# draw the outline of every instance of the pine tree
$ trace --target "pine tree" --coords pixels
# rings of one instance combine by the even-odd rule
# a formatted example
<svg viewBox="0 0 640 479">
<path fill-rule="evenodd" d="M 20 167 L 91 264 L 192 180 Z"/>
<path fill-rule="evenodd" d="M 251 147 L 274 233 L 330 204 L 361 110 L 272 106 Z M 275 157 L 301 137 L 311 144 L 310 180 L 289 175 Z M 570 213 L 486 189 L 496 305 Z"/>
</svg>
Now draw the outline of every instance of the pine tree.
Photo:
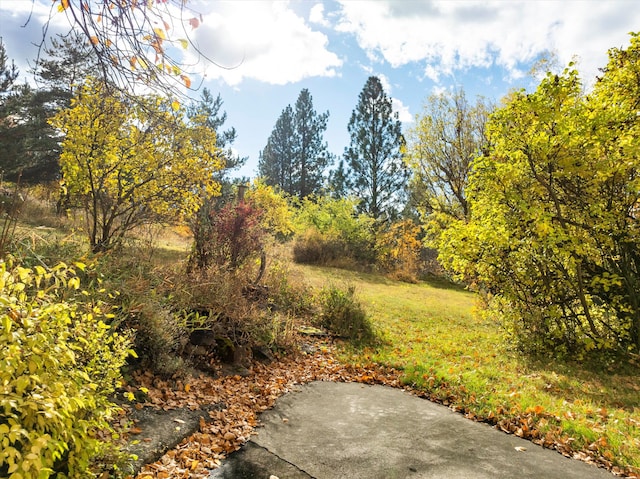
<svg viewBox="0 0 640 479">
<path fill-rule="evenodd" d="M 209 89 L 205 87 L 198 102 L 191 105 L 187 110 L 187 116 L 191 121 L 201 125 L 211 131 L 215 132 L 215 146 L 216 152 L 209 153 L 218 157 L 224 162 L 222 168 L 214 173 L 214 178 L 221 186 L 220 196 L 206 197 L 192 221 L 191 226 L 194 239 L 194 247 L 196 251 L 204 251 L 205 244 L 209 239 L 202 231 L 208 231 L 211 226 L 211 218 L 217 216 L 228 201 L 236 198 L 237 190 L 234 186 L 240 184 L 246 184 L 248 180 L 244 178 L 229 178 L 229 172 L 242 166 L 246 161 L 248 157 L 241 157 L 234 152 L 231 146 L 236 140 L 237 134 L 234 126 L 224 131 L 223 127 L 227 119 L 227 112 L 222 109 L 223 103 L 220 93 L 214 98 Z"/>
<path fill-rule="evenodd" d="M 295 108 L 295 126 L 299 142 L 296 160 L 294 167 L 294 173 L 297 181 L 295 191 L 300 199 L 319 192 L 323 184 L 323 173 L 329 161 L 329 156 L 327 145 L 323 140 L 323 133 L 326 129 L 329 112 L 318 114 L 313 108 L 312 97 L 307 89 L 303 89 L 299 95 Z"/>
<path fill-rule="evenodd" d="M 96 73 L 95 60 L 83 37 L 78 34 L 53 39 L 50 47 L 45 50 L 45 56 L 37 61 L 33 70 L 36 80 L 36 88 L 25 84 L 15 88 L 12 95 L 7 99 L 10 116 L 15 120 L 10 123 L 10 130 L 2 133 L 0 137 L 0 166 L 6 178 L 14 179 L 21 175 L 24 181 L 37 182 L 52 180 L 58 177 L 59 173 L 60 139 L 56 131 L 48 122 L 57 112 L 69 106 L 72 98 L 89 75 Z"/>
<path fill-rule="evenodd" d="M 329 190 L 330 196 L 337 199 L 341 199 L 346 197 L 350 188 L 350 184 L 347 172 L 345 166 L 344 159 L 341 159 L 336 168 L 330 171 L 328 181 Z"/>
<path fill-rule="evenodd" d="M 289 104 L 282 113 L 261 155 L 259 166 L 260 175 L 264 177 L 267 184 L 273 186 L 277 186 L 289 194 L 301 198 L 320 192 L 324 181 L 324 171 L 331 158 L 327 145 L 323 140 L 323 134 L 326 129 L 329 112 L 318 114 L 313 107 L 312 97 L 307 89 L 303 89 L 300 93 L 295 106 L 295 111 Z"/>
<path fill-rule="evenodd" d="M 18 70 L 13 61 L 11 61 L 11 65 L 9 65 L 5 47 L 1 37 L 0 39 L 0 98 L 3 98 L 10 90 L 19 74 Z"/>
<path fill-rule="evenodd" d="M 14 84 L 20 73 L 12 60 L 10 65 L 4 44 L 0 38 L 0 168 L 2 168 L 1 162 L 4 156 L 14 158 L 18 155 L 17 145 L 20 144 L 16 135 L 20 130 L 20 125 L 16 113 L 16 95 L 14 89 Z"/>
<path fill-rule="evenodd" d="M 367 81 L 359 96 L 359 101 L 351 117 L 348 128 L 351 139 L 350 147 L 345 148 L 344 158 L 349 168 L 349 174 L 353 187 L 353 194 L 362 200 L 358 208 L 378 221 L 384 221 L 397 215 L 404 195 L 409 174 L 403 162 L 401 151 L 404 141 L 398 114 L 392 111 L 392 101 L 386 94 L 378 77 L 372 76 Z"/>
<path fill-rule="evenodd" d="M 296 160 L 298 140 L 295 125 L 295 119 L 294 112 L 291 106 L 288 104 L 279 117 L 263 151 L 260 153 L 259 166 L 258 164 L 259 174 L 264 178 L 266 185 L 278 187 L 287 194 L 291 195 L 295 194 L 294 185 L 293 166 Z"/>
<path fill-rule="evenodd" d="M 237 137 L 237 133 L 235 127 L 231 127 L 226 130 L 222 130 L 227 118 L 227 112 L 221 109 L 224 103 L 219 93 L 215 99 L 210 90 L 205 87 L 202 92 L 200 100 L 188 109 L 188 115 L 190 119 L 200 116 L 204 121 L 205 126 L 206 126 L 216 133 L 216 145 L 223 153 L 223 157 L 225 161 L 225 166 L 221 173 L 227 173 L 231 170 L 239 168 L 246 162 L 247 158 L 238 156 L 231 148 Z"/>
</svg>

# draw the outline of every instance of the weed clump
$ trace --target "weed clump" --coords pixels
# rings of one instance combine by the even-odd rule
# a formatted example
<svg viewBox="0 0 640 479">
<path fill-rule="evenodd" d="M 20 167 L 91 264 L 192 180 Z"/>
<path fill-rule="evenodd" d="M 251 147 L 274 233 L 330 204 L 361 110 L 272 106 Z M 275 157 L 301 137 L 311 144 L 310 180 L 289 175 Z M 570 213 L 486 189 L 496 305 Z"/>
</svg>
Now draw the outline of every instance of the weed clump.
<svg viewBox="0 0 640 479">
<path fill-rule="evenodd" d="M 335 286 L 330 286 L 321 290 L 320 297 L 320 326 L 326 329 L 337 336 L 359 343 L 367 343 L 372 342 L 375 338 L 375 334 L 370 319 L 362 305 L 355 297 L 355 286 L 350 286 L 346 289 L 341 289 Z"/>
</svg>

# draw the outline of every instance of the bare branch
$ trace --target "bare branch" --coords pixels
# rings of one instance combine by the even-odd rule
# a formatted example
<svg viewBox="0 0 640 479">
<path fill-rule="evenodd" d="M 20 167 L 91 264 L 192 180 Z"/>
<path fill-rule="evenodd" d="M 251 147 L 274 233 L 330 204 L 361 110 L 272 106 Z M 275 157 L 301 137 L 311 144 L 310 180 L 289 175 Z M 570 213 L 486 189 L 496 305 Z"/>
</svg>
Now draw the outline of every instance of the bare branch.
<svg viewBox="0 0 640 479">
<path fill-rule="evenodd" d="M 189 7 L 187 0 L 158 0 L 153 2 L 144 0 L 54 0 L 48 21 L 43 28 L 43 38 L 40 48 L 44 44 L 51 19 L 56 10 L 65 14 L 69 21 L 71 29 L 81 32 L 91 47 L 97 59 L 101 77 L 107 82 L 125 91 L 131 91 L 139 87 L 150 89 L 174 96 L 183 96 L 185 91 L 200 89 L 202 78 L 196 85 L 192 79 L 200 73 L 194 70 L 194 66 L 207 62 L 222 68 L 236 68 L 222 66 L 203 54 L 194 41 L 191 34 L 204 20 L 202 15 Z M 183 57 L 187 50 L 198 59 L 189 65 Z"/>
</svg>

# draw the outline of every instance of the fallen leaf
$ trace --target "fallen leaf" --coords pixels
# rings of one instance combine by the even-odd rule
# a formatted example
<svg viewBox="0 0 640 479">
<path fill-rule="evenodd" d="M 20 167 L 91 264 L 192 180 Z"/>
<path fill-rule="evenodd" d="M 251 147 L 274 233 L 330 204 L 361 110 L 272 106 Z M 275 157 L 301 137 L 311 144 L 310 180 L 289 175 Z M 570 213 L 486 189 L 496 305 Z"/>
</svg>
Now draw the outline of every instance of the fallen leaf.
<svg viewBox="0 0 640 479">
<path fill-rule="evenodd" d="M 514 448 L 516 451 L 521 452 L 525 452 L 527 450 L 526 447 L 525 447 L 518 446 Z"/>
</svg>

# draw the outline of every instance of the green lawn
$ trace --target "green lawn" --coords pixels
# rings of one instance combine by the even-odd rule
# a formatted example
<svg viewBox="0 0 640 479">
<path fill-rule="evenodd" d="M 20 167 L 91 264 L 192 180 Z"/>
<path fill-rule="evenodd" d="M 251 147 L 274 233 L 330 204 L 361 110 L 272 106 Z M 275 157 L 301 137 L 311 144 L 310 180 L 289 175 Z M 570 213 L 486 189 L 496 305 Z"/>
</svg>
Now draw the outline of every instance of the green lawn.
<svg viewBox="0 0 640 479">
<path fill-rule="evenodd" d="M 473 418 L 496 424 L 503 429 L 570 454 L 577 453 L 584 458 L 589 457 L 601 463 L 622 467 L 628 473 L 640 471 L 640 384 L 637 364 L 621 364 L 604 371 L 595 371 L 578 365 L 555 361 L 528 360 L 509 348 L 507 340 L 499 325 L 480 317 L 476 295 L 443 283 L 406 284 L 389 280 L 379 276 L 327 268 L 305 266 L 300 268 L 310 285 L 317 287 L 325 285 L 355 285 L 358 298 L 366 308 L 381 338 L 380 345 L 357 349 L 346 345 L 342 350 L 344 360 L 356 363 L 374 362 L 400 369 L 405 383 L 414 387 L 433 399 L 449 405 Z"/>
</svg>

